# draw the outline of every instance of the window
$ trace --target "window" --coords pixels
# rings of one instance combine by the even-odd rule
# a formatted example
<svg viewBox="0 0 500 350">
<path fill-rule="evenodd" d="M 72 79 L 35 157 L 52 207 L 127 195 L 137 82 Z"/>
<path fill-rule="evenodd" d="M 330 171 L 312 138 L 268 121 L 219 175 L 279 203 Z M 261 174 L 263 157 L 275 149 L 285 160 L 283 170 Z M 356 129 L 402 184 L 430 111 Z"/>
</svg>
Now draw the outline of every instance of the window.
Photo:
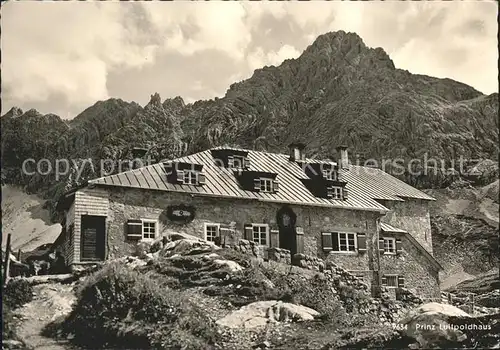
<svg viewBox="0 0 500 350">
<path fill-rule="evenodd" d="M 233 156 L 233 168 L 240 169 L 244 168 L 244 157 L 240 156 Z"/>
<path fill-rule="evenodd" d="M 219 235 L 220 224 L 208 223 L 206 223 L 205 226 L 205 238 L 207 241 L 214 242 L 216 241 L 216 237 L 220 236 Z"/>
<path fill-rule="evenodd" d="M 342 199 L 342 188 L 340 187 L 334 187 L 336 186 L 332 187 L 332 199 Z"/>
<path fill-rule="evenodd" d="M 334 170 L 332 169 L 324 169 L 322 170 L 323 176 L 326 180 L 331 180 L 335 181 L 336 179 L 336 174 Z"/>
<path fill-rule="evenodd" d="M 156 221 L 148 220 L 142 220 L 142 235 L 144 239 L 154 239 L 156 235 Z"/>
<path fill-rule="evenodd" d="M 183 183 L 185 184 L 196 185 L 197 183 L 197 173 L 196 171 L 188 170 L 184 170 L 184 174 Z"/>
<path fill-rule="evenodd" d="M 392 237 L 385 237 L 383 238 L 384 244 L 384 254 L 388 255 L 392 255 L 396 254 L 396 239 Z"/>
<path fill-rule="evenodd" d="M 398 286 L 398 276 L 396 275 L 384 275 L 382 278 L 382 285 L 389 288 L 397 288 Z"/>
<path fill-rule="evenodd" d="M 273 192 L 273 180 L 268 178 L 260 178 L 260 191 L 263 192 Z"/>
<path fill-rule="evenodd" d="M 345 253 L 356 252 L 357 246 L 356 233 L 336 232 L 332 234 L 332 239 L 333 251 L 338 252 L 347 252 Z"/>
<path fill-rule="evenodd" d="M 269 230 L 268 225 L 264 224 L 254 224 L 252 225 L 253 235 L 253 241 L 258 244 L 261 245 L 268 245 L 268 232 Z"/>
</svg>

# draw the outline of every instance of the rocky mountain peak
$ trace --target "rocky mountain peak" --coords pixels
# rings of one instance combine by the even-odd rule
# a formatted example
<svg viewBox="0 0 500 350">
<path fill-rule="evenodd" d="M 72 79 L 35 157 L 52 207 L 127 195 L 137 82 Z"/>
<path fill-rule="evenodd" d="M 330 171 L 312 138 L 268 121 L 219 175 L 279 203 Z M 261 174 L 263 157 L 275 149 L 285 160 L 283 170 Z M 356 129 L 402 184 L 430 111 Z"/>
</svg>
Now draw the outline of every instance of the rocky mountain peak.
<svg viewBox="0 0 500 350">
<path fill-rule="evenodd" d="M 12 118 L 13 118 L 21 116 L 23 113 L 22 109 L 18 107 L 14 106 L 3 116 L 1 117 Z"/>
<path fill-rule="evenodd" d="M 24 116 L 28 117 L 32 117 L 41 116 L 42 114 L 38 111 L 36 109 L 32 108 L 33 109 L 30 109 L 24 113 Z"/>
<path fill-rule="evenodd" d="M 162 108 L 162 106 L 161 97 L 159 93 L 156 92 L 152 95 L 151 96 L 150 100 L 148 103 L 145 107 L 145 109 L 152 108 Z"/>
<path fill-rule="evenodd" d="M 322 34 L 306 50 L 303 55 L 304 57 L 323 58 L 327 58 L 330 62 L 334 60 L 344 60 L 351 65 L 356 66 L 383 68 L 395 69 L 394 63 L 386 52 L 381 48 L 368 48 L 361 38 L 358 34 L 341 30 Z"/>
</svg>

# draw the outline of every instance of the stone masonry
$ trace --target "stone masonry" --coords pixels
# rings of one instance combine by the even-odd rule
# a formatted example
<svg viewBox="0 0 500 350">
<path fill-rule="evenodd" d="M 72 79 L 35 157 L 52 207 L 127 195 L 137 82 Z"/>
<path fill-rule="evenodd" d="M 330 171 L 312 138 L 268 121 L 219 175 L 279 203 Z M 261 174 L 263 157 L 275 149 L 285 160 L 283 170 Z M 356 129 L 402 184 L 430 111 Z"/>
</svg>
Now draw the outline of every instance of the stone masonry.
<svg viewBox="0 0 500 350">
<path fill-rule="evenodd" d="M 97 191 L 92 191 L 92 203 L 108 203 L 107 209 L 99 208 L 99 215 L 106 214 L 106 232 L 107 238 L 106 259 L 115 258 L 134 254 L 137 240 L 127 238 L 126 229 L 127 221 L 131 219 L 153 220 L 157 222 L 157 237 L 172 232 L 186 233 L 204 239 L 205 223 L 216 223 L 229 229 L 225 230 L 224 244 L 243 251 L 251 252 L 257 257 L 288 263 L 292 260 L 289 253 L 278 246 L 273 246 L 265 252 L 255 243 L 245 240 L 244 231 L 245 224 L 268 224 L 272 236 L 278 231 L 276 214 L 283 204 L 241 199 L 231 199 L 199 196 L 183 193 L 139 190 L 141 189 L 115 188 L 101 188 Z M 405 277 L 405 286 L 418 293 L 434 294 L 439 291 L 437 274 L 426 259 L 410 242 L 403 241 L 404 253 L 396 257 L 379 257 L 378 246 L 378 233 L 381 214 L 375 212 L 300 205 L 288 205 L 297 216 L 296 225 L 303 233 L 303 252 L 298 252 L 309 258 L 301 259 L 306 266 L 320 266 L 328 263 L 340 266 L 368 285 L 373 284 L 374 272 L 387 273 L 396 273 Z M 345 253 L 323 252 L 321 232 L 343 232 L 364 233 L 366 237 L 366 251 Z M 187 223 L 178 223 L 167 218 L 165 214 L 169 206 L 183 204 L 195 207 L 194 219 Z M 390 223 L 396 226 L 405 216 L 397 213 L 388 218 Z M 423 228 L 426 215 L 422 213 L 417 220 Z M 75 227 L 75 236 L 79 234 L 79 227 Z M 98 198 L 100 192 L 105 192 L 102 196 L 102 201 Z M 74 222 L 78 224 L 77 213 Z M 417 224 L 409 227 L 418 228 Z M 82 197 L 77 194 L 76 200 Z M 80 207 L 78 202 L 75 207 Z"/>
</svg>

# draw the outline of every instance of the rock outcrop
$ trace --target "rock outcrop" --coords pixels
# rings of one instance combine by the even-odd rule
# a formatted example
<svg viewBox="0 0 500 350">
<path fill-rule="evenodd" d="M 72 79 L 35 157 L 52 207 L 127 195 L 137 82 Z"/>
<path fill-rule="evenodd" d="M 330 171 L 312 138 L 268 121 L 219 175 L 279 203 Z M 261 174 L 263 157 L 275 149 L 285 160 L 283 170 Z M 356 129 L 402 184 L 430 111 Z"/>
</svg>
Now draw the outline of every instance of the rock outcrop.
<svg viewBox="0 0 500 350">
<path fill-rule="evenodd" d="M 273 322 L 287 322 L 291 321 L 296 322 L 313 320 L 315 317 L 320 316 L 318 312 L 310 308 L 304 306 L 273 300 L 268 301 L 262 301 L 251 303 L 228 315 L 218 320 L 217 323 L 220 325 L 232 328 L 237 328 L 241 327 L 246 328 L 252 328 L 261 327 Z"/>
</svg>

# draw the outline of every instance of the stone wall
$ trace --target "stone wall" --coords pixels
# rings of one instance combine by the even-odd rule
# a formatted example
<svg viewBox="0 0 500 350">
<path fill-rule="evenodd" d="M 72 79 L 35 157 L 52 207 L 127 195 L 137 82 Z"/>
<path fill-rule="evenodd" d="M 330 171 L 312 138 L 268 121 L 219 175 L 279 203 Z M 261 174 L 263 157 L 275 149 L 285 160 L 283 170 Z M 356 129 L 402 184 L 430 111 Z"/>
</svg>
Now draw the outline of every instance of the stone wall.
<svg viewBox="0 0 500 350">
<path fill-rule="evenodd" d="M 429 298 L 433 298 L 440 297 L 439 274 L 436 269 L 417 247 L 407 239 L 405 234 L 397 237 L 402 239 L 402 252 L 397 255 L 380 255 L 380 268 L 381 274 L 393 274 L 403 276 L 405 281 L 405 288 L 422 297 Z"/>
<path fill-rule="evenodd" d="M 232 248 L 237 251 L 241 252 L 241 253 L 250 255 L 255 258 L 262 259 L 264 258 L 264 249 L 260 246 L 254 242 L 243 239 L 240 239 L 236 244 L 229 246 Z"/>
<path fill-rule="evenodd" d="M 291 254 L 289 250 L 280 248 L 279 248 L 272 247 L 267 249 L 267 253 L 266 256 L 268 260 L 274 261 L 276 262 L 290 265 L 291 263 Z"/>
<path fill-rule="evenodd" d="M 323 259 L 313 256 L 305 254 L 295 254 L 292 259 L 292 261 L 293 265 L 311 270 L 315 270 L 318 271 L 323 272 L 325 268 L 325 262 Z"/>
<path fill-rule="evenodd" d="M 407 231 L 425 248 L 432 254 L 432 241 L 430 220 L 429 207 L 429 201 L 416 199 L 405 198 L 405 202 L 389 201 L 383 201 L 383 205 L 391 210 L 380 220 L 395 227 L 403 229 Z"/>
<path fill-rule="evenodd" d="M 147 219 L 158 220 L 160 234 L 167 229 L 185 233 L 204 238 L 204 223 L 233 224 L 234 241 L 244 238 L 244 225 L 254 223 L 268 224 L 271 230 L 277 230 L 276 213 L 283 205 L 256 201 L 195 196 L 189 194 L 169 192 L 147 191 L 136 189 L 109 188 L 109 193 L 108 240 L 110 257 L 129 255 L 133 252 L 134 241 L 127 241 L 125 231 L 125 224 L 128 219 Z M 363 254 L 329 254 L 338 256 L 332 257 L 336 262 L 361 269 L 366 269 L 375 262 L 369 258 L 370 254 L 371 241 L 376 238 L 378 213 L 321 207 L 295 206 L 291 206 L 297 217 L 296 225 L 302 228 L 304 232 L 304 251 L 323 258 L 329 255 L 322 251 L 321 242 L 321 232 L 341 231 L 346 232 L 361 232 L 367 235 L 367 252 Z M 196 211 L 194 220 L 186 224 L 180 224 L 167 220 L 161 220 L 162 214 L 169 205 L 178 205 L 183 204 L 194 206 Z"/>
<path fill-rule="evenodd" d="M 276 213 L 283 206 L 278 203 L 270 203 L 248 200 L 205 197 L 173 192 L 149 191 L 127 188 L 107 188 L 103 199 L 109 202 L 107 222 L 107 244 L 108 258 L 114 258 L 133 254 L 137 241 L 128 239 L 126 233 L 126 222 L 130 219 L 142 219 L 157 220 L 158 235 L 164 235 L 169 231 L 191 234 L 204 239 L 204 228 L 206 223 L 217 223 L 230 227 L 228 236 L 224 238 L 224 243 L 242 251 L 250 252 L 257 257 L 281 261 L 290 261 L 289 255 L 282 250 L 271 250 L 266 252 L 252 242 L 244 240 L 244 225 L 254 223 L 268 224 L 271 230 L 277 230 Z M 297 216 L 296 225 L 303 229 L 304 255 L 311 258 L 303 258 L 302 265 L 311 266 L 318 271 L 325 262 L 334 264 L 348 270 L 366 284 L 371 284 L 373 279 L 373 271 L 379 270 L 377 221 L 381 214 L 371 212 L 321 207 L 313 207 L 292 205 L 291 208 Z M 396 258 L 382 256 L 380 270 L 385 273 L 401 274 L 405 277 L 407 286 L 414 289 L 418 294 L 433 295 L 439 292 L 437 272 L 433 271 L 425 257 L 408 242 L 404 241 L 403 248 L 406 252 Z M 324 252 L 322 248 L 321 232 L 340 232 L 365 233 L 367 250 L 363 253 L 346 254 L 342 253 Z M 169 205 L 189 205 L 195 207 L 195 217 L 191 222 L 182 224 L 166 219 L 165 212 Z M 397 211 L 391 218 L 401 218 Z"/>
</svg>

